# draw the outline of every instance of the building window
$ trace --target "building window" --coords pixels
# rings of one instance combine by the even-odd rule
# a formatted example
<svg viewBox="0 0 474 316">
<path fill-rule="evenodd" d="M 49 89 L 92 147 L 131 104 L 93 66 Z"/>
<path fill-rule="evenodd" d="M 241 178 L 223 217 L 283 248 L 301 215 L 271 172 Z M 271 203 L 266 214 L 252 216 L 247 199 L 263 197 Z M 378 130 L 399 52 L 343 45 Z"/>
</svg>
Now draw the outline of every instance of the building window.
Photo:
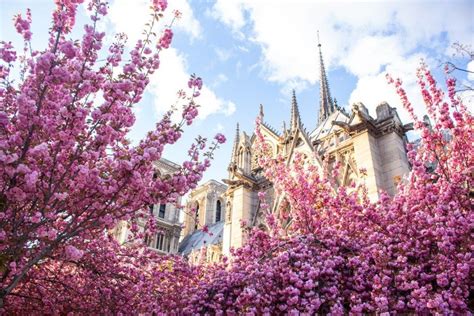
<svg viewBox="0 0 474 316">
<path fill-rule="evenodd" d="M 160 204 L 160 206 L 158 216 L 160 218 L 165 218 L 166 204 Z"/>
<path fill-rule="evenodd" d="M 160 231 L 157 235 L 157 238 L 156 247 L 158 250 L 162 250 L 163 248 L 164 240 L 165 238 L 163 233 L 161 232 Z"/>
<path fill-rule="evenodd" d="M 221 220 L 221 201 L 219 200 L 217 200 L 216 205 L 216 211 L 215 222 L 220 222 Z"/>
<path fill-rule="evenodd" d="M 170 250 L 171 246 L 171 238 L 167 238 L 167 245 L 166 252 L 169 253 L 171 249 Z"/>
<path fill-rule="evenodd" d="M 199 216 L 199 203 L 196 202 L 195 217 L 195 222 L 194 229 L 196 230 L 198 228 Z"/>
</svg>

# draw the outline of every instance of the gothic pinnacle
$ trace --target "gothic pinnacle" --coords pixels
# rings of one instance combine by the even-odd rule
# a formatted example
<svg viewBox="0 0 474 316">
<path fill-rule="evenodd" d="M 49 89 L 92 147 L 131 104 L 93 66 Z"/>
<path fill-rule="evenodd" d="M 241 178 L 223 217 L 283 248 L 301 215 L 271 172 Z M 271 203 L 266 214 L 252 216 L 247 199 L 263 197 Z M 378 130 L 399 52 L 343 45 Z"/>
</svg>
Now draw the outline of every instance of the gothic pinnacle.
<svg viewBox="0 0 474 316">
<path fill-rule="evenodd" d="M 232 153 L 232 161 L 236 162 L 234 161 L 236 154 L 237 156 L 237 151 L 238 147 L 240 134 L 239 127 L 239 123 L 237 123 L 236 126 L 236 132 L 234 140 L 233 148 Z"/>
<path fill-rule="evenodd" d="M 293 129 L 294 129 L 301 126 L 301 121 L 298 106 L 296 98 L 295 90 L 293 88 L 292 95 L 291 115 L 290 128 Z"/>
</svg>

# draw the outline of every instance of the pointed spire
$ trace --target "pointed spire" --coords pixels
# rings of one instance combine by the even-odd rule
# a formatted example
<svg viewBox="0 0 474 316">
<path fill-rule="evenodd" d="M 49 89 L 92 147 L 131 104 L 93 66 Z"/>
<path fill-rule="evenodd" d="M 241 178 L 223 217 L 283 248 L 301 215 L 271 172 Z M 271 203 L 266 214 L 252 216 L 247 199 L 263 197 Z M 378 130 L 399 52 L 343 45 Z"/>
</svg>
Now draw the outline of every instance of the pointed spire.
<svg viewBox="0 0 474 316">
<path fill-rule="evenodd" d="M 235 135 L 233 147 L 232 154 L 231 162 L 236 162 L 236 157 L 239 143 L 240 139 L 240 135 L 239 124 L 238 122 L 236 125 L 236 133 Z"/>
<path fill-rule="evenodd" d="M 317 33 L 318 45 L 320 61 L 320 105 L 318 121 L 318 126 L 331 115 L 335 110 L 334 104 L 331 98 L 329 86 L 325 70 L 323 58 L 321 49 L 321 45 L 319 39 L 319 30 Z"/>
<path fill-rule="evenodd" d="M 292 97 L 291 114 L 290 127 L 291 129 L 295 129 L 302 126 L 298 107 L 295 91 L 294 88 L 292 92 Z"/>
<path fill-rule="evenodd" d="M 260 106 L 260 110 L 259 115 L 263 120 L 264 114 L 263 106 L 261 103 Z"/>
</svg>

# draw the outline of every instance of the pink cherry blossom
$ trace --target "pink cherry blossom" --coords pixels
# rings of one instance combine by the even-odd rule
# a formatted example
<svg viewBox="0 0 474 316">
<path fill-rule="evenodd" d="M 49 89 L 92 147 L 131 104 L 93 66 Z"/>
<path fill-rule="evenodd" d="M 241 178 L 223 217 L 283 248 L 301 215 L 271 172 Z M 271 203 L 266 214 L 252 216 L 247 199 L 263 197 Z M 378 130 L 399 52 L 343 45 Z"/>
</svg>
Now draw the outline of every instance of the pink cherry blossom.
<svg viewBox="0 0 474 316">
<path fill-rule="evenodd" d="M 182 121 L 174 122 L 171 118 L 176 110 L 169 111 L 137 145 L 130 145 L 128 134 L 135 121 L 133 108 L 141 100 L 152 74 L 160 68 L 160 53 L 170 45 L 173 31 L 167 27 L 161 40 L 155 34 L 155 29 L 165 27 L 163 14 L 167 1 L 151 1 L 153 10 L 143 35 L 126 57 L 124 46 L 126 37 L 119 34 L 107 48 L 104 34 L 96 24 L 107 12 L 107 2 L 92 0 L 85 6 L 91 22 L 78 30 L 84 30 L 81 39 L 71 39 L 71 32 L 81 0 L 55 0 L 56 8 L 53 13 L 48 43 L 43 51 L 17 51 L 10 42 L 0 42 L 0 192 L 0 268 L 2 275 L 0 282 L 0 314 L 125 314 L 134 311 L 140 314 L 158 313 L 163 310 L 158 304 L 156 294 L 166 287 L 170 293 L 178 293 L 178 285 L 193 274 L 194 268 L 187 267 L 183 260 L 162 257 L 148 251 L 141 240 L 145 237 L 138 228 L 138 222 L 146 224 L 148 233 L 156 233 L 157 224 L 146 212 L 150 204 L 172 203 L 198 184 L 219 144 L 214 142 L 208 147 L 206 138 L 198 137 L 190 149 L 188 159 L 178 171 L 166 177 L 155 177 L 155 162 L 160 159 L 166 147 L 178 141 L 186 124 L 191 124 L 197 116 L 199 104 L 193 94 L 195 90 L 183 92 Z M 122 220 L 130 222 L 130 246 L 122 246 L 110 238 L 108 231 Z M 25 47 L 31 47 L 31 15 L 29 9 L 25 20 L 20 14 L 14 18 L 15 27 L 25 40 Z M 25 78 L 12 80 L 9 70 L 20 66 Z M 175 269 L 183 271 L 174 278 L 167 268 L 176 261 Z M 171 301 L 162 308 L 173 306 Z M 161 41 L 160 47 L 151 44 Z"/>
<path fill-rule="evenodd" d="M 226 139 L 224 135 L 220 133 L 219 133 L 217 134 L 216 134 L 215 138 L 219 144 L 221 144 L 225 143 Z"/>
</svg>

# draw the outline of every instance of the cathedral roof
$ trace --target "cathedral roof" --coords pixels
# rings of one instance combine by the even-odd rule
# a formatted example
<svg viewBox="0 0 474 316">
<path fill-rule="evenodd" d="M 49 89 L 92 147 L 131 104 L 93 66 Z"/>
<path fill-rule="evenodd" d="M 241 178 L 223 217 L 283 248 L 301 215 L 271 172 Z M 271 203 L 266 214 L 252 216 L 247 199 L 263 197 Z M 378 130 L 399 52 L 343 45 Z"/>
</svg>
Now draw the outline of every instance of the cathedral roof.
<svg viewBox="0 0 474 316">
<path fill-rule="evenodd" d="M 224 226 L 224 222 L 222 221 L 214 224 L 208 227 L 208 231 L 198 230 L 187 236 L 183 239 L 179 245 L 178 252 L 183 255 L 189 255 L 193 251 L 209 245 L 219 244 L 222 243 L 223 230 Z"/>
<path fill-rule="evenodd" d="M 350 123 L 350 117 L 344 112 L 338 109 L 337 109 L 323 121 L 311 132 L 310 137 L 313 140 L 322 138 L 328 135 L 336 129 L 340 128 L 339 127 L 335 127 L 332 123 L 334 121 L 338 121 L 346 123 Z"/>
<path fill-rule="evenodd" d="M 274 134 L 274 136 L 279 137 L 281 136 L 279 132 L 278 132 L 276 128 L 272 127 L 269 123 L 265 122 L 262 121 L 262 126 L 263 126 L 270 132 Z M 253 141 L 253 136 L 252 139 Z"/>
</svg>

